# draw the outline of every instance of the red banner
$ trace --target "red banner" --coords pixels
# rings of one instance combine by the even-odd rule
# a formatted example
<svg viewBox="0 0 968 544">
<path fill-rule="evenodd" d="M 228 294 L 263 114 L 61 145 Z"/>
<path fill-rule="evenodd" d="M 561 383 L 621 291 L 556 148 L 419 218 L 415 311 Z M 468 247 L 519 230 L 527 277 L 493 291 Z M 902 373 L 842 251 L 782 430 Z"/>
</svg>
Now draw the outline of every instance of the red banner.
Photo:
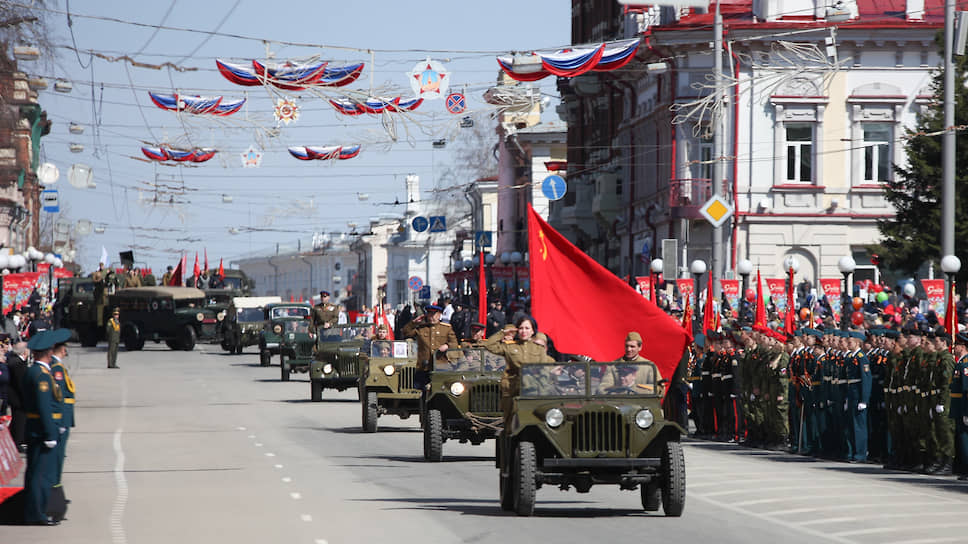
<svg viewBox="0 0 968 544">
<path fill-rule="evenodd" d="M 841 285 L 842 281 L 838 278 L 820 278 L 820 284 L 821 288 L 832 310 L 835 323 L 840 323 L 841 315 L 842 292 Z"/>
<path fill-rule="evenodd" d="M 652 276 L 636 276 L 636 280 L 640 291 L 642 295 L 646 298 L 651 300 L 652 296 Z"/>
<path fill-rule="evenodd" d="M 694 307 L 693 295 L 694 297 L 694 283 L 693 279 L 683 278 L 681 279 L 675 279 L 676 285 L 680 293 L 681 305 L 684 309 L 686 305 L 686 300 L 690 300 L 689 305 Z"/>
<path fill-rule="evenodd" d="M 787 305 L 786 280 L 781 278 L 769 278 L 765 279 L 772 302 L 776 310 L 778 315 L 785 315 Z"/>
<path fill-rule="evenodd" d="M 720 282 L 723 295 L 736 316 L 739 310 L 740 288 L 739 280 L 733 279 L 721 279 Z"/>
<path fill-rule="evenodd" d="M 9 486 L 14 483 L 22 469 L 24 463 L 20 455 L 8 429 L 9 425 L 9 417 L 0 418 L 0 488 Z M 0 503 L 3 502 L 4 497 L 0 494 Z"/>
<path fill-rule="evenodd" d="M 945 279 L 922 279 L 921 282 L 927 296 L 928 310 L 934 310 L 942 324 L 945 312 L 944 304 L 945 294 Z"/>
</svg>

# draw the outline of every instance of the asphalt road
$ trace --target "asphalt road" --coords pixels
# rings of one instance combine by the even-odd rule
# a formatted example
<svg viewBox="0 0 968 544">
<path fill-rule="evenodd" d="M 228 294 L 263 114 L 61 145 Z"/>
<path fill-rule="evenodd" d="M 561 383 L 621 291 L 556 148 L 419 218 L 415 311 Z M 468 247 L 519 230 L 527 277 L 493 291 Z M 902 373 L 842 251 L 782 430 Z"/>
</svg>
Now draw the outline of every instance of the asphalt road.
<svg viewBox="0 0 968 544">
<path fill-rule="evenodd" d="M 323 403 L 310 403 L 308 378 L 297 374 L 290 383 L 279 382 L 278 357 L 271 368 L 260 367 L 253 347 L 241 356 L 227 355 L 208 345 L 185 354 L 151 344 L 141 353 L 120 353 L 120 370 L 106 370 L 105 351 L 72 347 L 69 362 L 77 389 L 77 425 L 70 439 L 64 486 L 72 501 L 67 520 L 57 527 L 0 526 L 0 543 L 117 544 L 418 542 L 422 544 L 465 542 L 660 542 L 764 542 L 919 543 L 968 541 L 968 485 L 953 479 L 885 471 L 874 465 L 832 463 L 722 444 L 686 442 L 687 504 L 683 518 L 667 518 L 642 512 L 638 493 L 597 486 L 588 495 L 546 487 L 538 491 L 535 517 L 522 518 L 500 511 L 492 441 L 479 446 L 444 443 L 444 463 L 424 463 L 418 421 L 383 416 L 378 434 L 360 433 L 360 408 L 355 391 L 325 392 Z"/>
</svg>

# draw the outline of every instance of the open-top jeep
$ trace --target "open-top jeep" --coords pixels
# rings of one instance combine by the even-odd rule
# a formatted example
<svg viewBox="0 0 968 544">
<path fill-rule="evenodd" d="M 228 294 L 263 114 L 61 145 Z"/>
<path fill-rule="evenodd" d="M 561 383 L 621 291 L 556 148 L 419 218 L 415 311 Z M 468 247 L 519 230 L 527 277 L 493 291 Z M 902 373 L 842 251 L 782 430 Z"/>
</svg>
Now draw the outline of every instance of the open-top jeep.
<svg viewBox="0 0 968 544">
<path fill-rule="evenodd" d="M 301 320 L 294 319 L 283 321 L 284 330 L 281 336 L 281 357 L 280 364 L 282 381 L 289 381 L 291 372 L 307 373 L 313 359 L 316 335 L 312 330 L 309 317 Z"/>
<path fill-rule="evenodd" d="M 478 445 L 487 439 L 496 437 L 502 425 L 500 382 L 506 365 L 504 358 L 480 347 L 448 350 L 446 359 L 440 358 L 434 361 L 430 385 L 425 404 L 424 421 L 424 458 L 430 461 L 442 461 L 442 446 L 446 440 L 453 439 Z"/>
<path fill-rule="evenodd" d="M 581 494 L 596 484 L 613 484 L 627 490 L 640 489 L 642 506 L 647 511 L 656 511 L 661 504 L 666 516 L 681 516 L 685 502 L 685 467 L 680 438 L 685 431 L 677 424 L 664 419 L 661 407 L 661 386 L 656 383 L 657 369 L 652 362 L 573 362 L 575 363 L 523 364 L 520 379 L 520 393 L 513 401 L 509 422 L 497 441 L 496 464 L 500 472 L 500 502 L 502 509 L 526 516 L 533 514 L 537 489 L 544 484 L 558 485 L 563 491 L 573 487 Z"/>
<path fill-rule="evenodd" d="M 367 355 L 361 350 L 366 342 L 365 336 L 372 327 L 372 323 L 335 325 L 329 328 L 318 328 L 316 342 L 316 354 L 310 366 L 311 400 L 321 401 L 323 389 L 334 389 L 341 391 L 351 388 L 358 388 L 358 384 Z"/>
<path fill-rule="evenodd" d="M 263 316 L 265 323 L 259 344 L 260 350 L 260 364 L 265 367 L 270 365 L 272 355 L 280 354 L 284 360 L 286 356 L 283 352 L 283 333 L 287 329 L 286 322 L 296 321 L 309 323 L 311 307 L 308 303 L 270 303 L 265 306 Z M 295 357 L 293 352 L 289 357 Z"/>
<path fill-rule="evenodd" d="M 359 382 L 362 413 L 362 427 L 364 432 L 376 432 L 378 417 L 385 414 L 393 414 L 405 419 L 412 414 L 420 412 L 420 391 L 413 387 L 413 379 L 417 361 L 416 346 L 413 340 L 400 341 L 374 340 L 369 344 L 369 353 Z"/>
<path fill-rule="evenodd" d="M 266 323 L 264 307 L 269 304 L 282 302 L 279 296 L 267 296 L 265 297 L 234 297 L 223 323 L 225 330 L 225 334 L 222 340 L 222 348 L 230 353 L 241 354 L 245 347 L 259 344 Z"/>
</svg>

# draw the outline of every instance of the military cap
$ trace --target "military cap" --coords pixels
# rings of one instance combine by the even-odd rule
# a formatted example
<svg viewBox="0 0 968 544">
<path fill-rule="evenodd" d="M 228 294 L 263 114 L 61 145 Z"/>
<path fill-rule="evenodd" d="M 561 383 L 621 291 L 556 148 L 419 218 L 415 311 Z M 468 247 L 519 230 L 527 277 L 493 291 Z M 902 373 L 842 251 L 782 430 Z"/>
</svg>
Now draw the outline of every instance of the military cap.
<svg viewBox="0 0 968 544">
<path fill-rule="evenodd" d="M 118 307 L 114 307 L 112 311 L 112 313 L 117 314 L 121 313 L 120 312 L 120 308 Z"/>
<path fill-rule="evenodd" d="M 53 331 L 42 331 L 34 335 L 29 339 L 27 347 L 32 351 L 42 352 L 53 348 L 55 344 L 59 343 Z"/>
<path fill-rule="evenodd" d="M 964 333 L 958 333 L 955 338 L 957 344 L 958 343 L 968 345 L 968 336 Z"/>
<path fill-rule="evenodd" d="M 475 322 L 470 325 L 471 330 L 478 329 L 486 329 L 486 325 L 482 323 L 478 322 Z"/>
<path fill-rule="evenodd" d="M 884 331 L 884 336 L 891 339 L 896 339 L 900 337 L 900 331 L 888 329 Z"/>
<path fill-rule="evenodd" d="M 0 333 L 0 342 L 9 342 L 10 340 L 10 335 L 7 333 Z"/>
<path fill-rule="evenodd" d="M 802 328 L 798 328 L 793 331 L 793 336 L 797 337 L 805 335 Z"/>
<path fill-rule="evenodd" d="M 850 338 L 864 340 L 866 337 L 865 333 L 860 331 L 849 331 L 848 336 Z"/>
<path fill-rule="evenodd" d="M 424 307 L 425 312 L 429 312 L 433 311 L 442 312 L 443 310 L 440 306 L 433 304 L 429 304 Z"/>
<path fill-rule="evenodd" d="M 701 334 L 696 334 L 694 337 L 694 342 L 697 347 L 702 348 L 704 347 L 705 343 L 705 336 Z"/>
<path fill-rule="evenodd" d="M 330 296 L 330 292 L 324 290 L 319 292 L 320 297 L 326 297 Z"/>
<path fill-rule="evenodd" d="M 627 334 L 625 341 L 635 341 L 641 343 L 642 343 L 642 338 L 641 336 L 638 332 L 632 331 Z"/>
</svg>

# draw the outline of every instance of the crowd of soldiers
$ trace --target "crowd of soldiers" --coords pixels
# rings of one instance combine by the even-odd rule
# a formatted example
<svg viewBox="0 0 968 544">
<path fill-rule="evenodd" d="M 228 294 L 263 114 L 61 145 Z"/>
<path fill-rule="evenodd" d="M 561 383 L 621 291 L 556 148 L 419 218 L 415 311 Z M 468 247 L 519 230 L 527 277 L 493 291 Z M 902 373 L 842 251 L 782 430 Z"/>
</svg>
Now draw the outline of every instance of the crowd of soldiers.
<svg viewBox="0 0 968 544">
<path fill-rule="evenodd" d="M 888 467 L 934 474 L 953 474 L 968 480 L 968 411 L 963 401 L 968 384 L 968 335 L 955 336 L 917 330 L 903 332 L 881 328 L 859 331 L 800 329 L 790 340 L 775 331 L 742 329 L 697 336 L 680 388 L 687 399 L 698 436 L 774 449 L 786 449 L 806 455 L 856 462 L 878 462 Z"/>
</svg>

